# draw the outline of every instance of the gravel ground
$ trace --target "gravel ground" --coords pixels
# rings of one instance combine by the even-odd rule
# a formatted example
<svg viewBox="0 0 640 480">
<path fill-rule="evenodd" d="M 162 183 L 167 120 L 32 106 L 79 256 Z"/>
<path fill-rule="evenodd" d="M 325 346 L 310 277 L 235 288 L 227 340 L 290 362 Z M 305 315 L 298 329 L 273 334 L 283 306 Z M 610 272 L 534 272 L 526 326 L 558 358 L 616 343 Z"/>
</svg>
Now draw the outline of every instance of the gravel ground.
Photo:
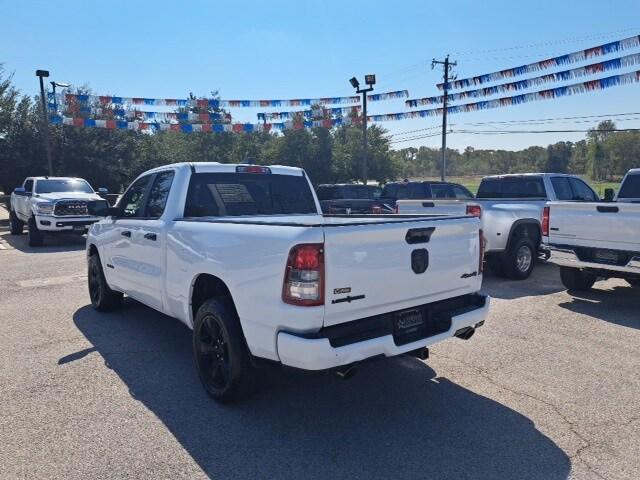
<svg viewBox="0 0 640 480">
<path fill-rule="evenodd" d="M 567 294 L 559 283 L 556 267 L 542 263 L 527 282 L 511 282 L 486 275 L 484 289 L 494 297 L 490 318 L 470 341 L 450 340 L 433 348 L 428 362 L 402 358 L 364 364 L 353 379 L 344 382 L 332 375 L 265 370 L 258 394 L 236 406 L 220 406 L 208 399 L 201 388 L 192 365 L 189 330 L 177 322 L 130 300 L 120 312 L 99 315 L 88 306 L 83 239 L 60 237 L 35 250 L 26 247 L 26 236 L 11 237 L 6 230 L 6 212 L 0 208 L 0 400 L 0 478 L 216 478 L 507 479 L 640 479 L 640 320 L 638 291 L 617 280 L 599 282 L 593 291 L 578 297 Z"/>
</svg>

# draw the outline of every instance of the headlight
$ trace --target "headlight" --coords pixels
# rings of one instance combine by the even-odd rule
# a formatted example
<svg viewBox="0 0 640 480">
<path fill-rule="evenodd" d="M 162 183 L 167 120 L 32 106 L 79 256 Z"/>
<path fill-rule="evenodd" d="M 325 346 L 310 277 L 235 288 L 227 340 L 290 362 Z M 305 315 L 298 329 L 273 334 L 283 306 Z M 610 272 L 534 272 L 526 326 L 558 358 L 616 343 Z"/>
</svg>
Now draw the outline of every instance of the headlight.
<svg viewBox="0 0 640 480">
<path fill-rule="evenodd" d="M 44 203 L 38 203 L 36 206 L 36 212 L 39 214 L 45 215 L 49 215 L 53 212 L 54 204 L 52 203 L 48 203 L 42 202 Z"/>
</svg>

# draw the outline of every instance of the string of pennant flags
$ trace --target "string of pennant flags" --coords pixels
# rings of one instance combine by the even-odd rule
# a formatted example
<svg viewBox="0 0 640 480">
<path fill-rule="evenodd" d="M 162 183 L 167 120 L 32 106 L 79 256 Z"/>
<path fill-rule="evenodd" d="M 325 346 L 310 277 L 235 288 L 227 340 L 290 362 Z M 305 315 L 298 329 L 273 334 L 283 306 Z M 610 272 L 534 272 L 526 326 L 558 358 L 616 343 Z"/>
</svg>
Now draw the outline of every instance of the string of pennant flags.
<svg viewBox="0 0 640 480">
<path fill-rule="evenodd" d="M 558 56 L 516 67 L 477 76 L 460 79 L 448 83 L 448 88 L 453 89 L 467 88 L 473 86 L 499 81 L 506 79 L 533 73 L 550 68 L 559 67 L 586 61 L 594 57 L 606 55 L 634 48 L 640 46 L 640 35 L 636 35 L 627 38 L 567 54 Z M 444 83 L 439 83 L 435 86 L 440 90 L 444 88 Z"/>
<path fill-rule="evenodd" d="M 255 100 L 231 100 L 209 99 L 168 99 L 93 95 L 66 93 L 58 93 L 54 96 L 51 92 L 49 98 L 51 105 L 62 105 L 75 102 L 85 104 L 127 106 L 145 106 L 218 108 L 292 107 L 301 106 L 346 104 L 356 104 L 360 102 L 360 96 L 309 98 L 301 99 Z M 406 98 L 410 95 L 407 90 L 396 91 L 367 95 L 367 100 L 372 102 Z"/>
<path fill-rule="evenodd" d="M 218 133 L 227 132 L 243 133 L 294 130 L 309 128 L 331 128 L 357 122 L 347 118 L 342 118 L 315 120 L 306 120 L 272 123 L 255 123 L 215 124 L 206 123 L 188 124 L 174 124 L 154 122 L 115 120 L 101 120 L 78 117 L 68 117 L 56 115 L 50 115 L 50 122 L 54 125 L 64 125 L 82 128 L 93 128 L 144 131 L 170 131 L 187 133 L 198 132 Z"/>
<path fill-rule="evenodd" d="M 358 114 L 360 113 L 361 107 L 359 105 L 351 107 L 339 107 L 327 109 L 319 108 L 321 109 L 314 109 L 299 111 L 271 112 L 263 112 L 257 113 L 258 120 L 264 121 L 269 120 L 286 120 L 293 119 L 299 116 L 304 118 L 311 119 L 324 116 L 326 114 L 340 116 Z"/>
<path fill-rule="evenodd" d="M 594 80 L 519 95 L 452 106 L 447 107 L 447 113 L 450 114 L 476 111 L 504 107 L 537 101 L 545 100 L 597 91 L 617 86 L 640 82 L 640 70 L 624 74 L 616 75 Z M 368 121 L 378 122 L 391 121 L 426 117 L 439 116 L 443 114 L 443 108 L 436 108 L 406 112 L 367 116 Z"/>
<path fill-rule="evenodd" d="M 527 89 L 547 83 L 563 81 L 636 65 L 640 63 L 640 53 L 636 53 L 621 57 L 576 68 L 543 75 L 528 79 L 512 82 L 471 90 L 448 94 L 448 101 L 454 102 L 464 100 L 470 98 L 477 98 Z M 426 105 L 442 104 L 444 100 L 444 96 L 440 95 L 415 99 L 406 100 L 405 105 L 410 108 Z"/>
</svg>

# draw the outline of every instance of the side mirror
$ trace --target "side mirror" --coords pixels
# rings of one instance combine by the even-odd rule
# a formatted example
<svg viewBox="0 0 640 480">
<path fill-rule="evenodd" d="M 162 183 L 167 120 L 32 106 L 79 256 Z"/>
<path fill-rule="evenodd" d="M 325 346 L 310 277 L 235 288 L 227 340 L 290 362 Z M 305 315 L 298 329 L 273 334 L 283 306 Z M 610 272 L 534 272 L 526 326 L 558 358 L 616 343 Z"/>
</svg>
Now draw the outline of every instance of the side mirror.
<svg viewBox="0 0 640 480">
<path fill-rule="evenodd" d="M 19 196 L 27 196 L 27 193 L 25 188 L 21 187 L 18 187 L 14 189 L 14 193 Z"/>
<path fill-rule="evenodd" d="M 87 203 L 87 209 L 88 213 L 92 216 L 103 217 L 115 216 L 119 213 L 119 209 L 114 207 L 110 207 L 107 200 L 94 200 Z"/>
<path fill-rule="evenodd" d="M 613 201 L 615 196 L 615 190 L 612 188 L 606 188 L 604 192 L 604 201 L 609 202 Z"/>
<path fill-rule="evenodd" d="M 98 187 L 98 194 L 103 195 L 107 194 L 108 193 L 108 189 L 104 187 L 100 187 L 99 189 Z"/>
</svg>

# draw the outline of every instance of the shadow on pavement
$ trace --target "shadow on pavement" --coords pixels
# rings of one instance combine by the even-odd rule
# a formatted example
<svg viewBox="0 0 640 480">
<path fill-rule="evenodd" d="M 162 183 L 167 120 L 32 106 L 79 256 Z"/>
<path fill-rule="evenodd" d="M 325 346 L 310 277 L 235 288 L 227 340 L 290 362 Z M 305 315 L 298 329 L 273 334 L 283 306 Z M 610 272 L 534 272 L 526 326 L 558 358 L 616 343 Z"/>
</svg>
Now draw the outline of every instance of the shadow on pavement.
<svg viewBox="0 0 640 480">
<path fill-rule="evenodd" d="M 527 280 L 517 281 L 498 276 L 489 271 L 484 275 L 483 279 L 482 290 L 494 298 L 507 299 L 514 299 L 532 296 L 538 296 L 556 293 L 566 290 L 560 281 L 559 270 L 555 265 L 542 261 L 538 261 L 530 277 Z"/>
<path fill-rule="evenodd" d="M 86 239 L 84 236 L 69 234 L 45 236 L 43 247 L 30 247 L 28 244 L 28 236 L 25 228 L 25 233 L 21 235 L 13 235 L 6 231 L 0 231 L 0 238 L 15 249 L 27 253 L 41 253 L 64 252 L 68 252 L 84 250 L 86 246 Z"/>
<path fill-rule="evenodd" d="M 640 316 L 638 313 L 638 298 L 640 295 L 640 288 L 636 288 L 629 286 L 616 286 L 610 289 L 598 289 L 599 282 L 597 282 L 592 290 L 584 292 L 569 292 L 573 299 L 568 302 L 560 303 L 559 306 L 573 312 L 590 316 L 604 321 L 631 328 L 640 329 Z"/>
<path fill-rule="evenodd" d="M 365 364 L 352 380 L 342 381 L 332 375 L 275 369 L 264 371 L 261 389 L 251 398 L 237 405 L 222 406 L 209 399 L 200 386 L 192 361 L 190 330 L 178 322 L 134 302 L 127 302 L 127 307 L 114 314 L 99 314 L 87 305 L 74 314 L 74 323 L 129 389 L 132 396 L 142 403 L 158 417 L 208 476 L 216 478 L 394 478 L 483 479 L 512 478 L 567 479 L 571 462 L 562 450 L 537 430 L 531 420 L 497 402 L 474 393 L 444 378 L 438 378 L 432 369 L 415 359 L 403 358 Z M 64 356 L 58 364 L 81 360 L 92 348 Z"/>
</svg>

